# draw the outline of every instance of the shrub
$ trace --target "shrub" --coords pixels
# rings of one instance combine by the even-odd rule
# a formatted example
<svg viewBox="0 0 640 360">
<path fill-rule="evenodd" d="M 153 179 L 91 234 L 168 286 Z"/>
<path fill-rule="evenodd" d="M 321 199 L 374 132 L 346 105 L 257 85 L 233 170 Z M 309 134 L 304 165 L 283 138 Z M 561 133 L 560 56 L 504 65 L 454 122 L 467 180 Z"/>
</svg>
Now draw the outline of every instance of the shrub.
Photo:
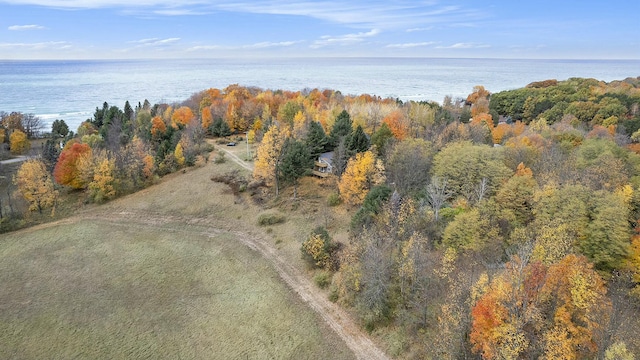
<svg viewBox="0 0 640 360">
<path fill-rule="evenodd" d="M 341 201 L 341 199 L 338 193 L 333 193 L 328 196 L 327 201 L 328 206 L 332 206 L 331 207 L 335 206 L 340 205 Z"/>
<path fill-rule="evenodd" d="M 337 258 L 334 256 L 339 246 L 333 242 L 326 229 L 320 226 L 313 230 L 308 238 L 303 242 L 301 247 L 302 257 L 310 266 L 330 270 L 334 270 L 338 268 Z"/>
<path fill-rule="evenodd" d="M 221 151 L 217 153 L 213 160 L 214 163 L 216 164 L 220 164 L 226 162 L 225 153 Z"/>
<path fill-rule="evenodd" d="M 281 223 L 283 223 L 286 221 L 286 217 L 283 215 L 270 213 L 272 214 L 261 214 L 258 219 L 258 224 L 261 226 L 266 226 L 273 225 Z"/>
<path fill-rule="evenodd" d="M 322 271 L 317 273 L 314 277 L 314 281 L 320 288 L 324 289 L 331 283 L 331 279 L 332 275 L 330 272 L 326 271 Z"/>
</svg>

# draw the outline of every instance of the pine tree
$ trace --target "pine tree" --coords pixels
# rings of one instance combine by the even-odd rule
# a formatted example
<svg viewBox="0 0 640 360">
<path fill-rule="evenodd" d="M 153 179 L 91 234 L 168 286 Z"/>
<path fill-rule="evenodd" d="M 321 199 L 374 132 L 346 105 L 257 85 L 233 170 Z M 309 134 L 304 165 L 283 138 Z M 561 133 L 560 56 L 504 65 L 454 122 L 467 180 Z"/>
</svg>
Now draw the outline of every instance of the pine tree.
<svg viewBox="0 0 640 360">
<path fill-rule="evenodd" d="M 349 137 L 347 147 L 353 154 L 366 151 L 370 148 L 370 143 L 368 138 L 363 129 L 359 124 L 354 131 Z"/>
<path fill-rule="evenodd" d="M 329 144 L 332 149 L 339 145 L 340 140 L 347 136 L 351 134 L 352 130 L 352 121 L 347 111 L 343 110 L 336 118 L 335 122 L 329 136 Z"/>
<path fill-rule="evenodd" d="M 307 148 L 304 142 L 290 139 L 289 137 L 285 143 L 281 162 L 279 168 L 279 175 L 283 183 L 288 184 L 292 184 L 294 187 L 294 199 L 297 199 L 297 186 L 300 178 L 309 173 L 313 164 Z"/>
<path fill-rule="evenodd" d="M 325 152 L 328 143 L 328 139 L 320 123 L 313 120 L 310 124 L 308 133 L 305 142 L 310 154 L 310 158 L 316 160 L 319 156 L 319 155 Z"/>
</svg>

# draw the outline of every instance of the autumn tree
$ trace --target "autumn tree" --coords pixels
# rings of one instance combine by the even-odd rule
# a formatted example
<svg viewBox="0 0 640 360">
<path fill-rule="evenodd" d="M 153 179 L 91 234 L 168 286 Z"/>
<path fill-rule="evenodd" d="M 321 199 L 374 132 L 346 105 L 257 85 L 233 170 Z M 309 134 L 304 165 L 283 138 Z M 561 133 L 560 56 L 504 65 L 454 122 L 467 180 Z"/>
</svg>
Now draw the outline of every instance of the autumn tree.
<svg viewBox="0 0 640 360">
<path fill-rule="evenodd" d="M 25 133 L 19 130 L 14 130 L 10 136 L 10 150 L 12 154 L 18 155 L 26 153 L 30 148 L 31 146 L 27 136 Z"/>
<path fill-rule="evenodd" d="M 598 346 L 603 335 L 603 325 L 610 313 L 611 303 L 607 297 L 604 282 L 585 257 L 571 254 L 565 257 L 560 261 L 547 267 L 539 262 L 528 263 L 526 258 L 514 257 L 494 279 L 488 289 L 475 304 L 472 310 L 473 323 L 470 338 L 474 351 L 482 354 L 484 359 L 503 359 L 530 358 L 561 359 L 592 358 L 597 354 Z"/>
<path fill-rule="evenodd" d="M 174 155 L 176 162 L 179 166 L 183 166 L 185 163 L 185 157 L 183 152 L 183 148 L 181 143 L 178 143 L 174 151 Z"/>
<path fill-rule="evenodd" d="M 80 172 L 77 165 L 83 156 L 89 156 L 91 153 L 91 149 L 87 144 L 73 143 L 70 147 L 63 150 L 54 169 L 53 175 L 57 183 L 77 189 L 84 188 L 87 184 L 80 175 Z"/>
<path fill-rule="evenodd" d="M 179 126 L 184 127 L 195 117 L 190 107 L 182 106 L 174 111 L 171 117 L 172 124 L 174 127 Z"/>
<path fill-rule="evenodd" d="M 362 203 L 369 189 L 374 185 L 384 182 L 384 168 L 381 161 L 375 158 L 375 155 L 370 151 L 357 154 L 348 161 L 346 169 L 342 176 L 338 185 L 341 196 L 346 203 L 352 205 L 358 205 Z"/>
<path fill-rule="evenodd" d="M 275 185 L 276 197 L 279 193 L 279 168 L 282 157 L 284 145 L 286 140 L 289 136 L 289 132 L 286 128 L 282 129 L 276 125 L 272 125 L 265 134 L 260 145 L 257 150 L 255 165 L 253 175 L 255 178 L 264 180 L 267 185 Z"/>
<path fill-rule="evenodd" d="M 408 134 L 409 127 L 408 122 L 406 116 L 402 111 L 398 109 L 393 111 L 389 114 L 383 119 L 383 123 L 387 125 L 393 134 L 394 137 L 399 140 L 403 140 Z"/>
<path fill-rule="evenodd" d="M 43 162 L 39 160 L 30 159 L 24 162 L 18 170 L 13 180 L 14 184 L 18 186 L 18 190 L 24 198 L 29 204 L 29 210 L 41 213 L 43 209 L 54 206 L 58 193 L 55 187 L 48 170 Z"/>
<path fill-rule="evenodd" d="M 116 184 L 115 186 L 116 179 L 114 175 L 115 169 L 115 165 L 114 160 L 105 157 L 97 161 L 96 167 L 94 170 L 93 180 L 87 185 L 92 199 L 97 202 L 101 202 L 115 197 L 116 193 Z"/>
</svg>

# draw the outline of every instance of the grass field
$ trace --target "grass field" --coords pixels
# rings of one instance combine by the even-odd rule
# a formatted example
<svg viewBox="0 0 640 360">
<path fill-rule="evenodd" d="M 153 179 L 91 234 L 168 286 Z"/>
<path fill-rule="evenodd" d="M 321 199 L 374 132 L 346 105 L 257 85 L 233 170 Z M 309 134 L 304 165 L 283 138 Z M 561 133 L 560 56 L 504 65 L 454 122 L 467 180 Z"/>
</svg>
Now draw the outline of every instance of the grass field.
<svg viewBox="0 0 640 360">
<path fill-rule="evenodd" d="M 285 284 L 269 262 L 256 251 L 237 240 L 239 228 L 248 236 L 259 235 L 255 220 L 261 209 L 235 201 L 225 186 L 208 180 L 213 172 L 230 170 L 231 164 L 209 165 L 202 168 L 168 176 L 158 185 L 99 207 L 93 207 L 72 218 L 0 236 L 0 358 L 31 359 L 58 358 L 113 359 L 352 359 L 354 355 L 336 333 Z M 294 249 L 299 249 L 298 239 L 279 239 L 284 254 L 290 253 L 295 266 L 302 266 Z M 279 236 L 280 230 L 275 230 L 272 236 Z"/>
</svg>

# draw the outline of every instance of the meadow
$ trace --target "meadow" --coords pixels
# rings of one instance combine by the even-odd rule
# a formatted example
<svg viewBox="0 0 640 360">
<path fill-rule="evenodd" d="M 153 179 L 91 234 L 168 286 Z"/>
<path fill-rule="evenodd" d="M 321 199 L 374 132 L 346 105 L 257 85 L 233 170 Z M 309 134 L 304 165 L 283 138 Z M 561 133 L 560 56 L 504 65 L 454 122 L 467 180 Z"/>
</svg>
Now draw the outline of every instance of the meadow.
<svg viewBox="0 0 640 360">
<path fill-rule="evenodd" d="M 228 171 L 237 167 L 229 163 L 218 165 L 210 163 L 204 167 L 164 177 L 159 184 L 101 206 L 90 206 L 69 218 L 2 235 L 0 242 L 0 319 L 0 358 L 28 359 L 43 358 L 127 359 L 134 358 L 173 359 L 274 359 L 353 359 L 354 355 L 328 322 L 307 304 L 310 300 L 300 296 L 282 281 L 282 269 L 277 270 L 255 243 L 265 240 L 272 251 L 281 251 L 291 268 L 284 272 L 301 275 L 305 270 L 299 256 L 299 241 L 295 238 L 288 239 L 277 229 L 264 230 L 257 227 L 255 219 L 262 209 L 235 198 L 224 185 L 210 181 L 211 173 Z"/>
</svg>

